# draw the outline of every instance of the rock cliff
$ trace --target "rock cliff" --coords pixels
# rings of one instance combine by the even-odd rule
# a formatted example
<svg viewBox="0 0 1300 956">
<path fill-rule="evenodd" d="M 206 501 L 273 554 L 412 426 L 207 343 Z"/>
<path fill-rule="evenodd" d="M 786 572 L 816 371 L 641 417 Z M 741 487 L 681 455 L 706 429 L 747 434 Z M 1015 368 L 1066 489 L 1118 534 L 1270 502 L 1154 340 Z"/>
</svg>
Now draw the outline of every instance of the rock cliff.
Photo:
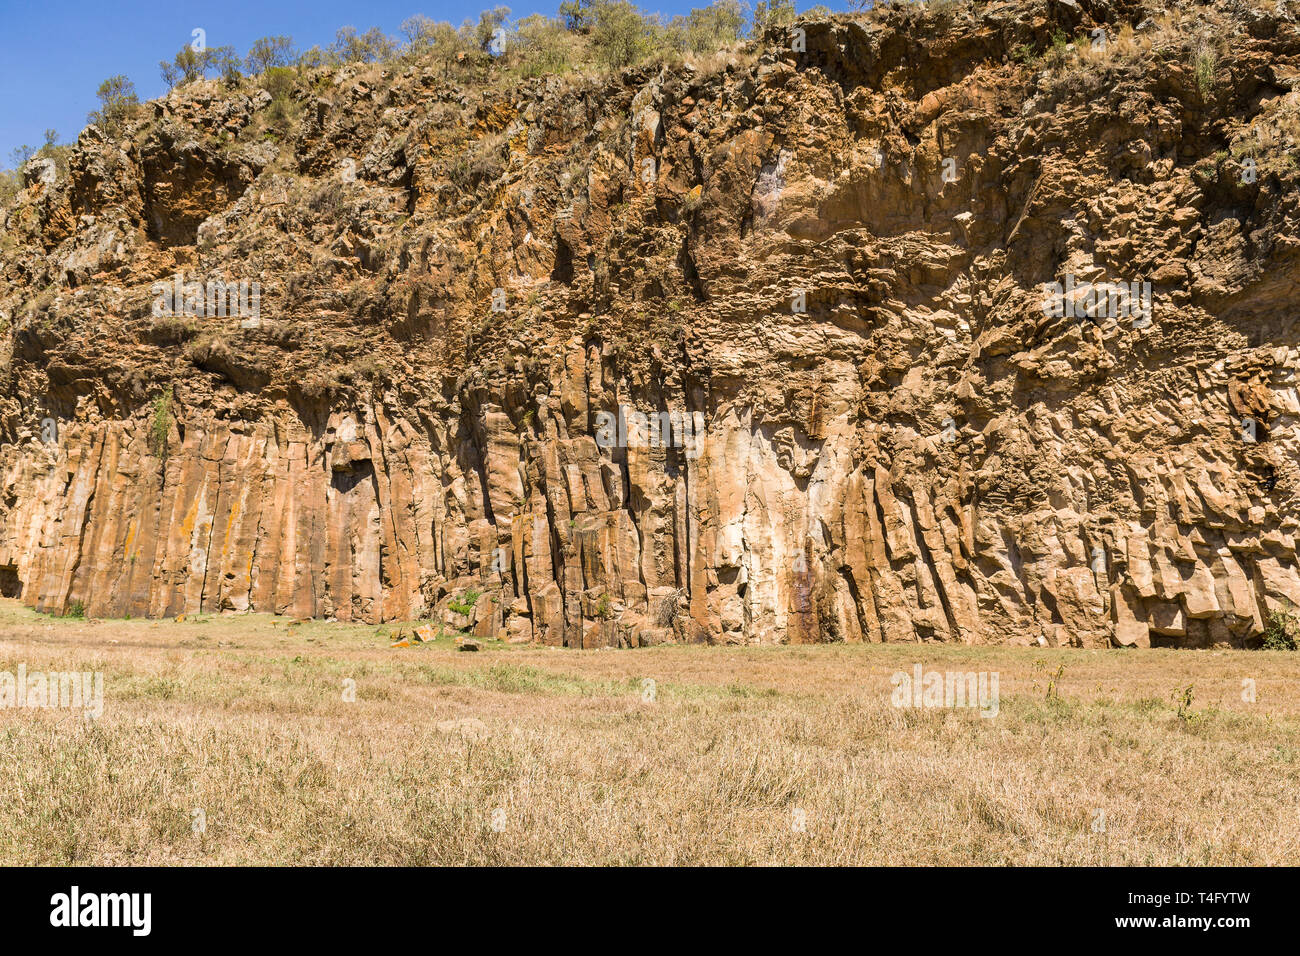
<svg viewBox="0 0 1300 956">
<path fill-rule="evenodd" d="M 256 84 L 192 83 L 151 104 L 120 138 L 89 127 L 54 181 L 33 163 L 0 238 L 0 589 L 41 610 L 115 616 L 251 610 L 369 622 L 436 617 L 485 635 L 585 648 L 666 642 L 946 641 L 1105 645 L 1249 646 L 1276 610 L 1300 599 L 1298 346 L 1300 27 L 1284 5 L 1147 8 L 1121 0 L 1016 1 L 805 20 L 710 61 L 590 75 L 467 84 L 419 62 L 307 72 L 297 79 L 286 124 Z"/>
</svg>

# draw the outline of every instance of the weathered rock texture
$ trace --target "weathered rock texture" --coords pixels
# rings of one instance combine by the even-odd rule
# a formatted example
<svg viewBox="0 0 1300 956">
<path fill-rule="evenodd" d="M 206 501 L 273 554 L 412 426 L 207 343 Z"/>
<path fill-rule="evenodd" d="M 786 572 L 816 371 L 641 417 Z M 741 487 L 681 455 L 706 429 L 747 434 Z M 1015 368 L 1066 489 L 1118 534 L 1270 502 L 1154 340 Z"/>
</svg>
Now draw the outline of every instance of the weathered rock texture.
<svg viewBox="0 0 1300 956">
<path fill-rule="evenodd" d="M 121 142 L 88 128 L 64 177 L 32 182 L 5 214 L 0 304 L 8 320 L 2 371 L 0 584 L 38 609 L 121 616 L 246 609 L 362 621 L 438 617 L 481 634 L 581 647 L 659 642 L 945 641 L 1197 646 L 1252 643 L 1276 608 L 1300 598 L 1297 543 L 1300 240 L 1295 165 L 1300 29 L 1284 12 L 1219 9 L 1162 17 L 1125 2 L 982 4 L 973 15 L 891 11 L 857 21 L 805 21 L 806 52 L 780 31 L 711 70 L 674 67 L 460 88 L 423 65 L 345 69 L 299 82 L 296 125 L 280 139 L 265 136 L 267 95 L 200 82 L 157 102 Z M 1043 286 L 1064 278 L 1152 283 L 1151 322 L 1046 316 Z M 154 283 L 174 277 L 261 283 L 260 319 L 153 316 Z M 678 412 L 676 447 L 605 447 L 596 414 Z M 1196 45 L 1218 50 L 1210 81 L 1198 79 Z M 1039 60 L 1056 29 L 1080 46 Z M 1094 27 L 1108 29 L 1109 53 L 1088 50 Z"/>
</svg>

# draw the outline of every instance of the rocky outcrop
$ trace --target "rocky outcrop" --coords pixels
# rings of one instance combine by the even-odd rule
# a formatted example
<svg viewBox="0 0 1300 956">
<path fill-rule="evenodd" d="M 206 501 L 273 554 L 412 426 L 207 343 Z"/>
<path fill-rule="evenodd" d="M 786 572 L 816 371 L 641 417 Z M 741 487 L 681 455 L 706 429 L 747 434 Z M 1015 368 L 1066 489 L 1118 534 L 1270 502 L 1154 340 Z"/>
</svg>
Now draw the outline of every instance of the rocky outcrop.
<svg viewBox="0 0 1300 956">
<path fill-rule="evenodd" d="M 1296 544 L 1300 453 L 1296 148 L 1300 30 L 1286 15 L 1207 8 L 1156 16 L 1128 3 L 996 3 L 950 14 L 888 9 L 860 19 L 805 20 L 708 70 L 679 65 L 617 75 L 456 86 L 422 64 L 345 69 L 299 81 L 292 132 L 268 136 L 266 95 L 199 82 L 169 95 L 119 143 L 87 129 L 63 180 L 31 182 L 4 216 L 0 582 L 37 609 L 117 616 L 246 609 L 364 621 L 437 617 L 481 635 L 582 647 L 664 642 L 952 641 L 1103 645 L 1250 645 L 1276 609 L 1300 599 Z M 258 309 L 210 315 L 211 282 L 259 284 Z M 193 313 L 156 315 L 159 286 L 202 284 Z M 1196 57 L 1218 43 L 1210 80 Z M 1051 48 L 1055 30 L 1076 38 L 1075 48 Z"/>
</svg>

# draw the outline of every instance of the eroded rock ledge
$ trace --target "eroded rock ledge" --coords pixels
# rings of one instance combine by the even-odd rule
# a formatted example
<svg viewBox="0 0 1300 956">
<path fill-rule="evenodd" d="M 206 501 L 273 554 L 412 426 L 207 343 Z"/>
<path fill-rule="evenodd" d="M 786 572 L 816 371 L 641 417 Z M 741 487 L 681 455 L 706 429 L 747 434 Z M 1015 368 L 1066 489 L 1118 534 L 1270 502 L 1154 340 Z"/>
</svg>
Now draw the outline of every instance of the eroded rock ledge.
<svg viewBox="0 0 1300 956">
<path fill-rule="evenodd" d="M 438 617 L 481 634 L 579 647 L 662 642 L 959 641 L 1100 645 L 1249 645 L 1285 602 L 1298 602 L 1297 173 L 1294 163 L 1300 30 L 1285 16 L 1220 8 L 1153 19 L 1133 3 L 980 4 L 976 15 L 889 11 L 861 20 L 805 21 L 806 53 L 777 33 L 713 71 L 681 67 L 458 90 L 432 69 L 347 69 L 299 83 L 300 126 L 282 143 L 256 133 L 266 97 L 202 82 L 171 94 L 119 143 L 90 128 L 80 137 L 69 176 L 51 185 L 35 180 L 6 212 L 0 304 L 8 322 L 0 384 L 0 588 L 41 610 L 136 616 L 244 609 L 362 621 Z M 151 286 L 175 276 L 261 283 L 258 320 L 153 316 Z M 1151 321 L 1047 315 L 1044 286 L 1062 280 L 1151 283 Z M 1016 53 L 1128 23 L 1136 46 L 1055 66 Z M 600 441 L 598 415 L 622 409 L 676 421 L 668 446 Z M 1208 31 L 1222 47 L 1213 84 L 1199 83 L 1188 46 Z"/>
</svg>

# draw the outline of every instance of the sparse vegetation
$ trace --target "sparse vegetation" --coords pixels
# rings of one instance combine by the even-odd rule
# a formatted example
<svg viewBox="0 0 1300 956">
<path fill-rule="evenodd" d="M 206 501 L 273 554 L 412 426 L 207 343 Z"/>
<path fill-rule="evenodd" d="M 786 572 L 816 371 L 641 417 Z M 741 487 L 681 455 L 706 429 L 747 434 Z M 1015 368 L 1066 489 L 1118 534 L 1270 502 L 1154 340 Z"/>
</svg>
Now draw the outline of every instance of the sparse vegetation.
<svg viewBox="0 0 1300 956">
<path fill-rule="evenodd" d="M 1043 63 L 1049 70 L 1059 71 L 1068 63 L 1070 51 L 1070 41 L 1068 37 L 1063 31 L 1056 29 L 1051 34 L 1048 47 L 1042 57 Z"/>
<path fill-rule="evenodd" d="M 110 136 L 120 135 L 128 122 L 139 110 L 139 101 L 133 84 L 125 75 L 117 74 L 103 81 L 97 90 L 96 95 L 100 102 L 100 108 L 88 114 L 87 121 L 100 127 Z"/>
<path fill-rule="evenodd" d="M 25 144 L 11 150 L 9 159 L 11 170 L 0 170 L 0 207 L 6 204 L 22 189 L 22 169 L 27 162 L 34 158 L 46 158 L 54 163 L 57 175 L 66 176 L 68 172 L 68 156 L 70 146 L 58 143 L 59 135 L 55 129 L 47 129 L 44 133 L 44 142 L 38 149 Z"/>
<path fill-rule="evenodd" d="M 345 26 L 337 31 L 332 51 L 338 63 L 370 63 L 386 60 L 392 57 L 396 49 L 394 41 L 377 28 L 371 28 L 363 34 L 359 34 L 353 26 Z"/>
<path fill-rule="evenodd" d="M 1218 64 L 1218 53 L 1213 42 L 1208 37 L 1200 36 L 1193 43 L 1191 49 L 1191 63 L 1198 90 L 1203 98 L 1208 96 L 1215 82 Z"/>
<path fill-rule="evenodd" d="M 762 36 L 768 29 L 793 23 L 797 15 L 795 7 L 791 0 L 757 0 L 754 6 L 751 31 L 751 36 L 757 38 Z"/>
<path fill-rule="evenodd" d="M 192 43 L 181 48 L 170 62 L 163 60 L 159 61 L 160 75 L 170 88 L 206 77 L 209 72 L 214 72 L 228 81 L 237 81 L 239 77 L 239 59 L 231 46 L 224 46 L 196 49 Z"/>
<path fill-rule="evenodd" d="M 0 170 L 0 207 L 7 205 L 20 190 L 20 179 L 16 170 Z"/>
<path fill-rule="evenodd" d="M 475 589 L 469 589 L 461 595 L 448 601 L 448 607 L 456 613 L 467 616 L 471 614 L 482 592 Z"/>
<path fill-rule="evenodd" d="M 300 112 L 298 105 L 291 98 L 297 79 L 295 71 L 287 67 L 279 66 L 270 66 L 263 72 L 260 81 L 261 85 L 273 98 L 264 111 L 265 122 L 268 129 L 281 137 L 288 135 Z"/>
<path fill-rule="evenodd" d="M 264 73 L 273 68 L 283 68 L 291 66 L 295 60 L 291 37 L 281 35 L 260 38 L 254 42 L 244 60 L 244 64 L 249 73 L 256 75 Z"/>
<path fill-rule="evenodd" d="M 1193 711 L 1194 691 L 1193 685 L 1189 684 L 1181 688 L 1176 688 L 1171 696 L 1176 706 L 1176 717 L 1185 724 L 1195 722 L 1200 715 Z"/>
<path fill-rule="evenodd" d="M 90 724 L 58 711 L 10 712 L 0 765 L 13 797 L 0 803 L 0 860 L 8 864 L 183 863 L 230 864 L 780 864 L 1282 865 L 1300 834 L 1300 816 L 1276 811 L 1292 804 L 1300 704 L 1295 669 L 1285 659 L 1248 658 L 1268 705 L 1244 703 L 1239 695 L 1243 652 L 1215 655 L 1138 650 L 1124 656 L 1004 647 L 889 645 L 725 647 L 680 646 L 601 654 L 485 642 L 479 654 L 459 654 L 449 639 L 394 650 L 372 624 L 288 623 L 267 614 L 105 622 L 43 617 L 9 600 L 0 603 L 0 621 L 13 654 L 35 670 L 104 670 L 104 715 Z M 999 671 L 1001 710 L 993 720 L 945 708 L 900 709 L 890 705 L 890 674 L 922 661 L 932 669 Z M 1070 661 L 1058 706 L 1030 689 L 1035 657 L 1051 672 Z M 1168 693 L 1172 682 L 1197 688 L 1198 720 L 1187 725 Z M 1109 840 L 1103 844 L 1089 828 L 1093 806 L 1106 806 Z M 207 808 L 205 841 L 194 840 L 189 810 Z M 795 807 L 807 808 L 807 837 L 790 834 Z M 354 702 L 341 699 L 342 679 L 356 680 Z M 502 807 L 506 830 L 491 832 L 491 812 Z M 652 703 L 642 695 L 646 677 L 658 688 Z"/>
<path fill-rule="evenodd" d="M 172 409 L 173 399 L 173 387 L 169 385 L 152 403 L 152 415 L 150 433 L 150 447 L 154 454 L 160 457 L 166 457 L 170 432 L 174 422 Z"/>
<path fill-rule="evenodd" d="M 1293 606 L 1289 605 L 1273 611 L 1269 617 L 1261 646 L 1265 650 L 1278 650 L 1295 651 L 1300 645 L 1300 617 Z"/>
<path fill-rule="evenodd" d="M 159 73 L 170 89 L 214 76 L 233 87 L 245 82 L 244 70 L 272 95 L 272 101 L 249 130 L 281 140 L 289 137 L 302 112 L 292 95 L 296 83 L 310 71 L 346 65 L 394 62 L 431 63 L 446 78 L 458 73 L 474 78 L 491 65 L 505 76 L 534 77 L 599 68 L 618 70 L 648 61 L 671 61 L 686 57 L 707 58 L 733 47 L 746 33 L 745 8 L 739 0 L 719 0 L 663 23 L 626 0 L 565 0 L 555 18 L 535 13 L 512 24 L 508 7 L 496 7 L 457 27 L 418 14 L 401 24 L 402 42 L 373 27 L 361 33 L 354 26 L 342 26 L 329 48 L 313 47 L 297 53 L 290 35 L 259 37 L 242 58 L 229 46 L 202 47 L 187 43 L 168 60 L 159 61 Z M 121 136 L 141 112 L 133 81 L 120 73 L 105 80 L 96 92 L 101 106 L 88 114 L 88 121 L 112 136 Z M 792 23 L 797 15 L 791 0 L 760 0 L 749 22 L 749 34 L 759 36 L 769 27 Z M 0 205 L 9 203 L 21 188 L 19 169 L 29 157 L 49 150 L 20 147 L 10 170 L 0 170 Z M 818 7 L 808 13 L 830 12 Z"/>
<path fill-rule="evenodd" d="M 517 72 L 522 76 L 528 77 L 567 72 L 580 54 L 580 42 L 564 28 L 560 21 L 534 14 L 520 22 L 516 30 Z"/>
<path fill-rule="evenodd" d="M 494 180 L 502 174 L 505 164 L 504 151 L 507 143 L 503 133 L 495 133 L 482 138 L 469 149 L 460 151 L 453 159 L 448 169 L 448 177 L 454 186 L 464 195 L 473 194 L 480 183 Z"/>
</svg>

